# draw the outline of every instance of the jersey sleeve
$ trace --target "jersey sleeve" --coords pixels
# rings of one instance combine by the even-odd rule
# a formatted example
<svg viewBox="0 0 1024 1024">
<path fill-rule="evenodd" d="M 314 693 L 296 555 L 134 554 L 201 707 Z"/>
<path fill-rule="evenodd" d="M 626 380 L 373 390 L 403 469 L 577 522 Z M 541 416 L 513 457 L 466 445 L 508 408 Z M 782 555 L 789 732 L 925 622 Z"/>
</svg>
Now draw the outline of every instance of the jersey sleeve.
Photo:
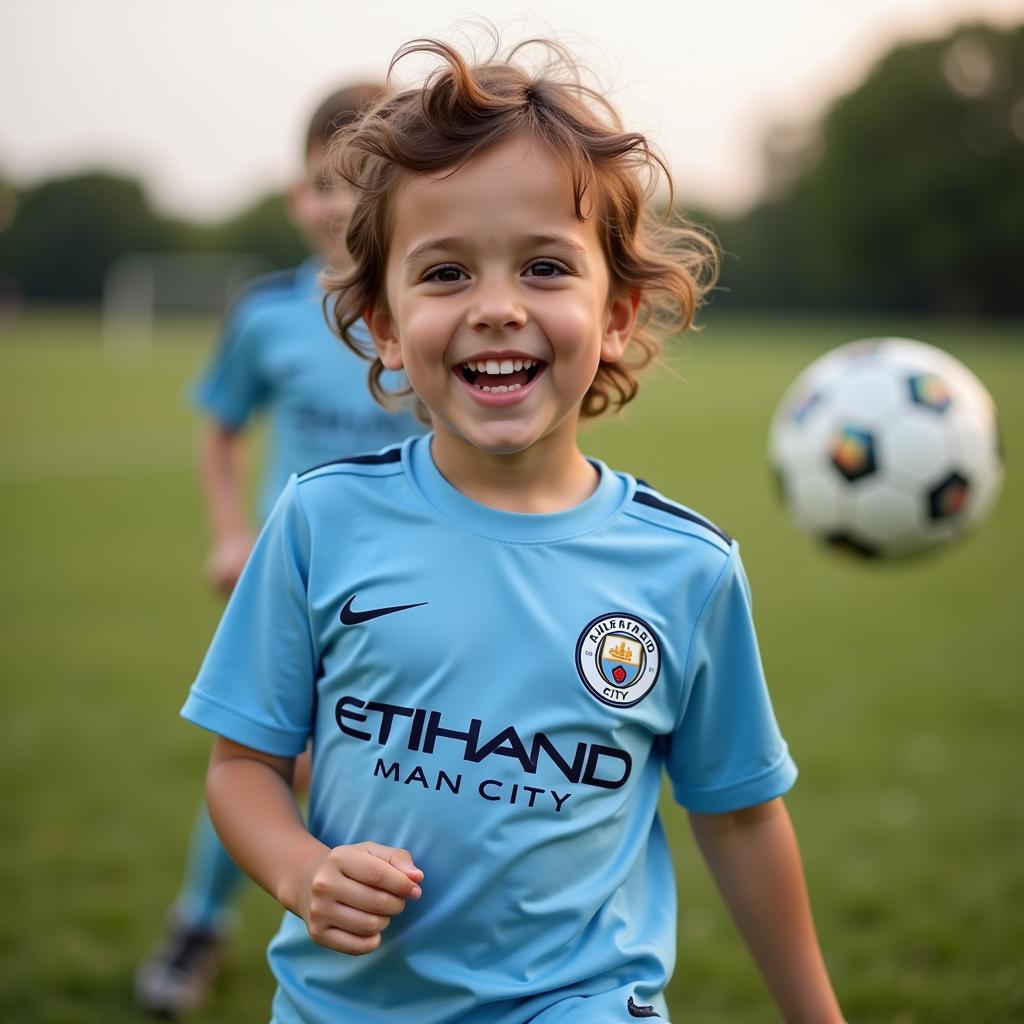
<svg viewBox="0 0 1024 1024">
<path fill-rule="evenodd" d="M 687 660 L 685 701 L 679 722 L 669 739 L 667 767 L 678 803 L 696 813 L 723 813 L 758 804 L 782 795 L 793 785 L 797 772 L 775 720 L 760 658 L 752 616 L 750 589 L 735 543 L 706 602 L 694 631 Z"/>
<path fill-rule="evenodd" d="M 233 311 L 226 320 L 215 350 L 192 385 L 191 396 L 194 404 L 202 411 L 224 426 L 232 430 L 242 428 L 252 413 L 267 399 L 268 385 L 261 366 L 259 320 L 244 304 Z"/>
<path fill-rule="evenodd" d="M 283 491 L 260 536 L 231 597 L 181 713 L 185 719 L 236 742 L 273 755 L 287 757 L 301 753 L 312 728 L 316 659 L 308 611 L 307 590 L 310 543 L 308 526 L 299 499 L 294 475 Z"/>
</svg>

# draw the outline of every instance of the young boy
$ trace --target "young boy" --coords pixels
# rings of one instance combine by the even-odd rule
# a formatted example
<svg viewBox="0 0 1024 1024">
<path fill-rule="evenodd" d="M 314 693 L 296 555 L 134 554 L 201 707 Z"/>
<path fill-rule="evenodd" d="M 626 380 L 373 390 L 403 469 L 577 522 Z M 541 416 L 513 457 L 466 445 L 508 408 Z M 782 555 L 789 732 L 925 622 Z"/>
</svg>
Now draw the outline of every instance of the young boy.
<svg viewBox="0 0 1024 1024">
<path fill-rule="evenodd" d="M 355 349 L 365 344 L 353 329 L 364 313 L 375 345 L 374 390 L 387 398 L 382 372 L 404 369 L 434 432 L 377 454 L 345 459 L 290 480 L 253 552 L 183 709 L 184 716 L 217 734 L 206 787 L 211 814 L 238 862 L 289 910 L 269 952 L 277 983 L 274 1024 L 522 1024 L 606 1024 L 669 1016 L 663 993 L 674 959 L 675 897 L 671 860 L 657 810 L 661 773 L 667 771 L 719 886 L 785 1020 L 831 1024 L 842 1019 L 815 938 L 795 838 L 780 798 L 797 774 L 771 711 L 750 615 L 749 591 L 735 542 L 701 516 L 579 452 L 578 420 L 623 405 L 636 392 L 635 370 L 656 355 L 661 332 L 688 326 L 713 268 L 713 251 L 698 235 L 649 224 L 643 178 L 664 168 L 641 135 L 623 132 L 609 106 L 568 79 L 495 60 L 471 66 L 446 44 L 418 40 L 399 53 L 430 52 L 443 61 L 423 86 L 397 95 L 347 134 L 340 155 L 341 170 L 360 192 L 347 240 L 355 269 L 333 283 L 338 329 Z M 294 759 L 313 740 L 308 826 L 291 796 Z"/>
<path fill-rule="evenodd" d="M 288 191 L 291 213 L 314 256 L 293 271 L 265 276 L 250 284 L 229 313 L 219 345 L 194 388 L 194 401 L 207 418 L 201 440 L 201 478 L 213 543 L 207 566 L 212 585 L 226 596 L 233 588 L 254 543 L 245 494 L 243 466 L 248 426 L 253 413 L 265 412 L 271 423 L 259 505 L 260 519 L 265 519 L 289 475 L 347 453 L 384 447 L 425 429 L 411 412 L 388 413 L 373 400 L 367 387 L 366 364 L 341 343 L 327 326 L 317 276 L 326 265 L 345 271 L 344 237 L 355 196 L 348 187 L 328 183 L 324 166 L 332 133 L 353 121 L 383 95 L 381 86 L 366 84 L 346 87 L 325 98 L 311 118 L 305 139 L 303 177 Z M 137 1001 L 148 1011 L 172 1017 L 193 1009 L 204 999 L 220 962 L 221 946 L 241 874 L 212 829 L 204 805 L 194 828 L 184 880 L 161 945 L 137 972 Z"/>
</svg>

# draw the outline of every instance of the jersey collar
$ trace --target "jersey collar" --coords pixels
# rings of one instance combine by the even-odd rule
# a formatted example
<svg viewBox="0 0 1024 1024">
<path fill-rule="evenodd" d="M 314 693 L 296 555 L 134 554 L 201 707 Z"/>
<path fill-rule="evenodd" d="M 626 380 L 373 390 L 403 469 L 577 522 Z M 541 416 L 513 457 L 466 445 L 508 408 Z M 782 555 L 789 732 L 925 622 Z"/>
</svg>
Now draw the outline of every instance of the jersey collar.
<svg viewBox="0 0 1024 1024">
<path fill-rule="evenodd" d="M 403 448 L 402 459 L 407 476 L 425 501 L 440 517 L 469 532 L 485 538 L 514 543 L 548 543 L 570 539 L 595 530 L 618 512 L 628 500 L 635 485 L 630 478 L 614 473 L 600 460 L 588 459 L 599 473 L 598 486 L 592 495 L 578 506 L 556 513 L 546 514 L 516 513 L 495 509 L 472 500 L 453 487 L 436 467 L 431 452 L 432 432 L 406 442 Z"/>
</svg>

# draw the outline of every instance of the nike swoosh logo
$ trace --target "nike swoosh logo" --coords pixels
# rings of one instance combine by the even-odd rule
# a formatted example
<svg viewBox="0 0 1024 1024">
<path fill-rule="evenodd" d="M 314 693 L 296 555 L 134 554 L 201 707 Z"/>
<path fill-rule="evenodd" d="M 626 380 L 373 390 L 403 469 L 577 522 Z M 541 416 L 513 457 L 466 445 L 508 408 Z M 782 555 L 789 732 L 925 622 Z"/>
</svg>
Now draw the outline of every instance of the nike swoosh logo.
<svg viewBox="0 0 1024 1024">
<path fill-rule="evenodd" d="M 638 1005 L 630 995 L 627 1002 L 627 1008 L 630 1015 L 635 1018 L 652 1018 L 661 1016 L 654 1009 L 653 1005 Z"/>
<path fill-rule="evenodd" d="M 428 604 L 428 602 L 424 602 L 359 611 L 352 610 L 352 605 L 357 596 L 353 594 L 345 603 L 340 612 L 340 622 L 346 625 L 353 625 L 365 622 L 379 617 Z"/>
</svg>

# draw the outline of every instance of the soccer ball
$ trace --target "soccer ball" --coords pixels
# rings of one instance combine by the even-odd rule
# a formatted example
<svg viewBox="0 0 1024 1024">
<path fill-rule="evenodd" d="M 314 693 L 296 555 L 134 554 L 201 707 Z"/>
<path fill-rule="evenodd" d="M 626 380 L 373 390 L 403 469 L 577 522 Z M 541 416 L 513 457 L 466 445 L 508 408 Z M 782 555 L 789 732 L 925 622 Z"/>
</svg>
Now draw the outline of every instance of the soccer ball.
<svg viewBox="0 0 1024 1024">
<path fill-rule="evenodd" d="M 835 349 L 812 363 L 786 391 L 770 427 L 769 454 L 789 514 L 800 529 L 830 544 L 867 557 L 897 557 L 918 553 L 956 538 L 983 519 L 993 505 L 1001 485 L 1003 469 L 995 406 L 985 387 L 960 361 L 932 346 L 900 337 L 856 341 Z"/>
</svg>

